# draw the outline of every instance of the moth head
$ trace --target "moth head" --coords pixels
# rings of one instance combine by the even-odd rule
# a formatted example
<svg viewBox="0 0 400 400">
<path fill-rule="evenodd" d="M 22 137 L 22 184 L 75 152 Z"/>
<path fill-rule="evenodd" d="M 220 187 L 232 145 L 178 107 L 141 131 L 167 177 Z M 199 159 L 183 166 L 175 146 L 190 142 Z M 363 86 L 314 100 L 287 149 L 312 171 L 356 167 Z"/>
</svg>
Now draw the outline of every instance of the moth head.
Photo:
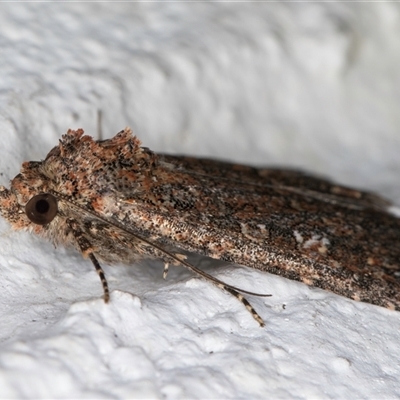
<svg viewBox="0 0 400 400">
<path fill-rule="evenodd" d="M 31 229 L 37 232 L 41 231 L 41 227 L 46 225 L 52 222 L 58 213 L 58 202 L 55 196 L 48 192 L 47 186 L 42 178 L 37 172 L 37 168 L 40 163 L 33 162 L 31 163 L 24 163 L 21 173 L 16 176 L 11 182 L 10 189 L 0 186 L 0 213 L 4 218 L 8 220 L 15 229 Z"/>
<path fill-rule="evenodd" d="M 140 142 L 132 133 L 130 129 L 126 128 L 111 139 L 97 141 L 85 135 L 82 129 L 70 130 L 60 139 L 60 143 L 51 150 L 43 161 L 23 162 L 20 173 L 11 182 L 10 189 L 0 186 L 0 214 L 11 223 L 14 229 L 30 230 L 38 234 L 52 235 L 69 219 L 82 219 L 77 207 L 71 207 L 72 202 L 80 208 L 100 212 L 109 212 L 116 207 L 114 199 L 116 192 L 120 198 L 124 196 L 131 198 L 144 190 L 148 190 L 154 182 L 153 171 L 157 164 L 157 157 L 151 152 L 141 147 Z"/>
</svg>

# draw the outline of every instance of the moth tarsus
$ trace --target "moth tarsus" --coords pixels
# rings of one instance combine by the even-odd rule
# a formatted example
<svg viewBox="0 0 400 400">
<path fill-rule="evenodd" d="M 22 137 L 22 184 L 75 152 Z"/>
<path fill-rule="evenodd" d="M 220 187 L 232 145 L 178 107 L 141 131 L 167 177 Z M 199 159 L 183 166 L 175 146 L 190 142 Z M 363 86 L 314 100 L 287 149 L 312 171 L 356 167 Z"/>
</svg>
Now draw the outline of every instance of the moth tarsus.
<svg viewBox="0 0 400 400">
<path fill-rule="evenodd" d="M 104 293 L 104 299 L 105 303 L 108 303 L 110 299 L 108 284 L 103 270 L 93 253 L 89 253 L 89 257 L 93 264 L 98 274 L 102 284 Z"/>
<path fill-rule="evenodd" d="M 169 263 L 167 262 L 165 263 L 164 264 L 163 277 L 164 281 L 167 277 L 167 276 L 169 269 Z"/>
<path fill-rule="evenodd" d="M 376 195 L 345 187 L 297 171 L 278 169 L 261 169 L 217 161 L 180 156 L 160 155 L 140 146 L 140 142 L 127 127 L 111 139 L 95 141 L 81 130 L 69 131 L 41 162 L 24 162 L 20 173 L 12 181 L 10 190 L 0 186 L 0 212 L 15 229 L 29 230 L 53 242 L 74 247 L 91 260 L 102 282 L 105 302 L 109 300 L 108 284 L 100 264 L 132 263 L 142 258 L 160 258 L 164 263 L 163 279 L 167 277 L 169 264 L 181 265 L 226 291 L 241 301 L 257 322 L 263 327 L 263 320 L 243 295 L 270 296 L 243 290 L 219 280 L 188 262 L 185 252 L 192 252 L 218 259 L 255 268 L 337 293 L 346 297 L 393 309 L 400 310 L 400 245 L 400 220 L 388 212 L 388 202 Z"/>
<path fill-rule="evenodd" d="M 245 297 L 238 292 L 232 289 L 224 287 L 224 289 L 234 296 L 241 302 L 243 303 L 246 308 L 252 315 L 254 319 L 258 322 L 261 327 L 262 327 L 266 326 L 263 320 L 248 301 Z"/>
</svg>

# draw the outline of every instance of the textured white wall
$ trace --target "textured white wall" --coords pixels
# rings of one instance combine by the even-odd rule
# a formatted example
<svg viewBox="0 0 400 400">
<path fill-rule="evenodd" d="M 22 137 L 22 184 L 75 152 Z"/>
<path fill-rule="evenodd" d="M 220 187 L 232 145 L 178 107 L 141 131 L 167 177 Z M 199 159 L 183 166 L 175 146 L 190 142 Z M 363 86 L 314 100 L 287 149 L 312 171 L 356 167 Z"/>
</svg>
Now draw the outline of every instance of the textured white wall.
<svg viewBox="0 0 400 400">
<path fill-rule="evenodd" d="M 17 174 L 22 161 L 42 159 L 68 128 L 84 128 L 90 135 L 97 136 L 97 110 L 102 110 L 104 137 L 109 137 L 127 125 L 132 126 L 145 145 L 158 151 L 212 156 L 260 165 L 270 164 L 300 167 L 345 183 L 378 191 L 400 205 L 400 6 L 394 3 L 124 3 L 4 4 L 0 4 L 0 119 L 2 184 Z M 12 232 L 6 222 L 0 219 L 0 319 L 0 397 L 58 397 L 275 398 L 280 397 L 399 398 L 400 351 L 400 313 L 358 303 L 293 282 L 244 268 L 208 266 L 215 276 L 256 291 L 273 293 L 272 299 L 250 299 L 267 323 L 261 330 L 240 303 L 218 289 L 176 268 L 164 282 L 160 263 L 105 268 L 113 292 L 111 305 L 102 304 L 100 284 L 91 264 L 72 251 L 56 248 L 27 234 Z"/>
</svg>

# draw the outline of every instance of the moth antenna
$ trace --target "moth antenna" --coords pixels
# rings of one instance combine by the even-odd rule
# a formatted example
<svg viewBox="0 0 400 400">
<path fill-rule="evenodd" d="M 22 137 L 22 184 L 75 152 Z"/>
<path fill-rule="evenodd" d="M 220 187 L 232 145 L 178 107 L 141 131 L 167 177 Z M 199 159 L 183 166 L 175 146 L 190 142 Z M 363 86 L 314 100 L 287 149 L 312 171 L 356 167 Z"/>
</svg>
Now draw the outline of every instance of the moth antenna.
<svg viewBox="0 0 400 400">
<path fill-rule="evenodd" d="M 273 295 L 269 294 L 262 294 L 244 290 L 228 284 L 199 269 L 185 260 L 186 256 L 182 254 L 175 254 L 170 252 L 159 245 L 138 235 L 118 221 L 106 218 L 100 215 L 93 210 L 89 210 L 83 207 L 54 190 L 48 191 L 57 197 L 84 211 L 98 219 L 114 226 L 130 235 L 145 244 L 151 246 L 179 263 L 198 275 L 213 283 L 217 286 L 231 294 L 244 304 L 246 308 L 252 315 L 255 320 L 262 326 L 264 326 L 264 322 L 248 301 L 241 293 L 261 297 L 269 297 Z M 80 231 L 76 231 L 72 225 L 70 225 L 77 241 L 82 250 L 83 254 L 87 254 L 91 259 L 95 267 L 98 272 L 104 288 L 105 296 L 108 291 L 108 287 L 105 276 L 90 247 L 90 243 L 85 239 Z M 81 246 L 80 240 L 83 242 Z M 165 265 L 164 267 L 164 275 L 165 273 Z M 101 271 L 102 275 L 101 276 L 99 271 Z M 89 247 L 85 246 L 87 243 Z"/>
<path fill-rule="evenodd" d="M 103 140 L 102 122 L 102 116 L 103 118 L 102 112 L 99 108 L 97 111 L 97 120 L 98 138 L 99 140 Z"/>
<path fill-rule="evenodd" d="M 248 291 L 226 283 L 201 270 L 193 265 L 187 262 L 179 257 L 177 257 L 166 250 L 160 247 L 156 244 L 144 240 L 148 244 L 153 245 L 154 247 L 178 261 L 182 265 L 186 267 L 195 273 L 212 282 L 218 286 L 222 285 L 224 288 L 228 288 L 232 290 L 253 296 L 262 297 L 271 297 L 271 294 L 264 294 Z M 142 238 L 138 239 L 143 240 Z"/>
</svg>

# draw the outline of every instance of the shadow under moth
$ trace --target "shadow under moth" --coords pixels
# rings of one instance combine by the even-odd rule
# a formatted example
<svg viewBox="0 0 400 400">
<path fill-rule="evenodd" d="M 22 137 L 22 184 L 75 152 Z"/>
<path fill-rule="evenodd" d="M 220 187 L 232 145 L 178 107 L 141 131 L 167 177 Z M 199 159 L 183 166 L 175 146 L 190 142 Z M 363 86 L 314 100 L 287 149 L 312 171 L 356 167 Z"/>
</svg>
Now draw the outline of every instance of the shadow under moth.
<svg viewBox="0 0 400 400">
<path fill-rule="evenodd" d="M 143 258 L 156 258 L 164 261 L 164 277 L 170 264 L 180 264 L 237 297 L 246 307 L 262 327 L 264 322 L 243 295 L 269 296 L 246 291 L 221 281 L 188 262 L 184 252 L 191 252 L 251 267 L 327 290 L 349 298 L 400 311 L 400 220 L 388 212 L 388 202 L 376 195 L 341 186 L 297 171 L 278 169 L 261 169 L 205 159 L 157 154 L 142 146 L 140 142 L 127 127 L 111 139 L 95 141 L 81 130 L 70 130 L 48 154 L 44 161 L 23 163 L 21 171 L 11 182 L 11 188 L 0 187 L 0 213 L 16 229 L 27 229 L 57 244 L 72 246 L 92 261 L 101 279 L 105 301 L 109 301 L 109 289 L 100 263 L 132 263 Z"/>
</svg>

